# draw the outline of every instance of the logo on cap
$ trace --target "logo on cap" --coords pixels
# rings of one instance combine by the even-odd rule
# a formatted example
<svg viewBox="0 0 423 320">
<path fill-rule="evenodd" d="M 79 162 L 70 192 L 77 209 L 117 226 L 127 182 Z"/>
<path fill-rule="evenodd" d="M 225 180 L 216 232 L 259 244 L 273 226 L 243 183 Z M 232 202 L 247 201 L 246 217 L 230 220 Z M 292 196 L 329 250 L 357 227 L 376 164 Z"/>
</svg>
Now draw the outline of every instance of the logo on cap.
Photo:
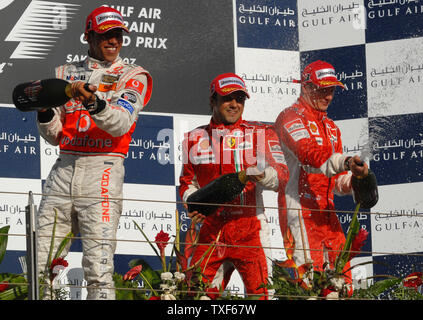
<svg viewBox="0 0 423 320">
<path fill-rule="evenodd" d="M 328 77 L 334 77 L 336 78 L 335 70 L 331 68 L 324 68 L 326 69 L 322 69 L 315 71 L 316 77 L 318 79 L 322 79 Z"/>
<path fill-rule="evenodd" d="M 319 87 L 324 88 L 322 87 L 339 86 L 344 88 L 344 85 L 339 81 L 338 81 L 334 67 L 330 64 L 320 60 L 318 60 L 311 63 L 305 67 L 302 74 L 302 78 L 301 82 L 304 83 L 311 82 Z"/>
<path fill-rule="evenodd" d="M 245 88 L 244 82 L 237 78 L 233 77 L 228 77 L 230 78 L 226 78 L 219 80 L 219 87 L 222 88 L 229 85 L 237 85 L 243 87 L 241 88 Z"/>
<path fill-rule="evenodd" d="M 226 73 L 218 76 L 212 81 L 210 88 L 210 95 L 213 95 L 216 91 L 220 95 L 224 96 L 236 91 L 242 91 L 246 94 L 248 98 L 250 97 L 246 88 L 244 81 L 240 77 L 233 73 Z"/>
<path fill-rule="evenodd" d="M 95 17 L 97 24 L 100 25 L 100 24 L 106 22 L 104 21 L 116 20 L 121 21 L 119 22 L 123 23 L 123 19 L 120 14 L 119 14 L 112 12 L 106 12 L 100 14 Z"/>
<path fill-rule="evenodd" d="M 128 28 L 125 26 L 123 18 L 119 11 L 113 8 L 105 6 L 101 6 L 92 11 L 87 18 L 86 25 L 86 33 L 92 30 L 98 33 L 103 33 L 115 28 L 119 28 L 123 29 L 127 32 L 129 32 Z"/>
</svg>

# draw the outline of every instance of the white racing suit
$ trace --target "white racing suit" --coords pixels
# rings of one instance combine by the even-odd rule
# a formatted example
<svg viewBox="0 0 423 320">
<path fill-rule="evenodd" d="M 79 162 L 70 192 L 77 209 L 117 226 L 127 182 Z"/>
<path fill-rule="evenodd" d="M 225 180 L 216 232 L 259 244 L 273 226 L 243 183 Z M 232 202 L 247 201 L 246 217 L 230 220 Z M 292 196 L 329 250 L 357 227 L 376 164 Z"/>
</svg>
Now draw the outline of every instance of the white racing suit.
<svg viewBox="0 0 423 320">
<path fill-rule="evenodd" d="M 115 238 L 118 224 L 122 209 L 122 191 L 124 179 L 124 158 L 128 151 L 130 141 L 138 118 L 138 114 L 149 101 L 152 89 L 152 80 L 148 72 L 138 66 L 124 63 L 119 57 L 112 63 L 104 63 L 89 57 L 85 61 L 63 65 L 55 69 L 56 77 L 70 81 L 84 81 L 99 87 L 96 92 L 97 100 L 93 109 L 88 112 L 81 102 L 71 99 L 67 104 L 38 114 L 37 124 L 41 136 L 51 144 L 60 146 L 60 155 L 53 167 L 45 183 L 38 216 L 38 267 L 40 272 L 45 272 L 54 222 L 55 210 L 57 214 L 56 232 L 54 242 L 53 255 L 56 253 L 58 246 L 66 234 L 71 231 L 76 236 L 78 232 L 82 238 L 83 257 L 82 264 L 87 285 L 88 299 L 115 299 L 115 291 L 107 287 L 114 287 L 113 276 L 114 269 L 113 258 L 116 246 Z M 69 243 L 60 257 L 66 256 L 70 247 Z"/>
</svg>

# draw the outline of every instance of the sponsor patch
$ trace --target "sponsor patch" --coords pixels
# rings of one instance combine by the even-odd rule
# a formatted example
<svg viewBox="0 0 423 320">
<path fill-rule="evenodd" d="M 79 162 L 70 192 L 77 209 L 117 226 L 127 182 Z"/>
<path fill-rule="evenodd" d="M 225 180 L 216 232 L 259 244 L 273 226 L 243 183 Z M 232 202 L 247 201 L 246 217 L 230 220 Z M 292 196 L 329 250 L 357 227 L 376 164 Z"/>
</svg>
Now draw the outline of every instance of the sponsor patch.
<svg viewBox="0 0 423 320">
<path fill-rule="evenodd" d="M 128 101 L 132 103 L 136 103 L 137 102 L 137 98 L 136 95 L 130 92 L 124 92 L 121 96 L 121 98 Z"/>
<path fill-rule="evenodd" d="M 284 155 L 281 153 L 272 153 L 272 156 L 277 164 L 278 163 L 285 164 L 286 166 L 286 161 Z"/>
<path fill-rule="evenodd" d="M 310 136 L 307 130 L 306 129 L 302 129 L 304 130 L 301 130 L 290 133 L 291 137 L 295 140 L 293 141 L 298 141 L 305 138 L 309 138 Z"/>
<path fill-rule="evenodd" d="M 118 81 L 120 77 L 120 75 L 116 75 L 104 74 L 101 79 L 101 82 L 103 82 L 111 84 Z"/>
<path fill-rule="evenodd" d="M 279 163 L 286 164 L 285 158 L 282 151 L 281 147 L 278 140 L 268 140 L 269 149 L 276 163 Z"/>
<path fill-rule="evenodd" d="M 281 145 L 280 147 L 279 141 L 273 140 L 268 140 L 268 143 L 270 152 L 282 152 Z"/>
<path fill-rule="evenodd" d="M 298 118 L 285 124 L 284 126 L 288 133 L 290 133 L 296 130 L 303 129 L 306 127 L 304 125 L 300 118 Z"/>
<path fill-rule="evenodd" d="M 309 121 L 308 124 L 310 131 L 312 135 L 320 135 L 319 132 L 318 127 L 316 123 L 317 122 L 311 121 Z"/>
<path fill-rule="evenodd" d="M 133 106 L 127 101 L 122 99 L 119 99 L 117 102 L 117 104 L 126 109 L 132 114 L 134 110 Z"/>
<path fill-rule="evenodd" d="M 118 74 L 117 76 L 115 75 L 104 74 L 101 79 L 101 81 L 99 85 L 98 90 L 102 92 L 106 92 L 114 90 L 116 90 L 117 84 L 117 82 L 120 76 Z"/>
<path fill-rule="evenodd" d="M 85 81 L 86 77 L 84 74 L 79 74 L 75 75 L 70 75 L 66 76 L 66 80 L 71 81 Z"/>
<path fill-rule="evenodd" d="M 329 125 L 327 125 L 328 133 L 330 135 L 330 139 L 335 142 L 337 142 L 338 141 L 337 136 L 337 128 L 334 128 Z"/>
<path fill-rule="evenodd" d="M 212 153 L 212 149 L 210 145 L 209 139 L 207 138 L 200 138 L 200 139 L 197 144 L 197 152 L 201 154 L 206 153 Z"/>
<path fill-rule="evenodd" d="M 105 83 L 101 82 L 98 87 L 98 91 L 102 92 L 106 92 L 116 90 L 117 83 L 109 84 L 110 83 Z"/>
<path fill-rule="evenodd" d="M 141 95 L 143 90 L 144 86 L 140 81 L 133 79 L 131 79 L 126 83 L 125 88 L 125 89 L 129 89 L 133 90 L 137 92 Z"/>
<path fill-rule="evenodd" d="M 208 164 L 215 163 L 215 155 L 213 154 L 203 154 L 205 155 L 194 156 L 192 160 L 193 160 L 193 164 Z"/>
</svg>

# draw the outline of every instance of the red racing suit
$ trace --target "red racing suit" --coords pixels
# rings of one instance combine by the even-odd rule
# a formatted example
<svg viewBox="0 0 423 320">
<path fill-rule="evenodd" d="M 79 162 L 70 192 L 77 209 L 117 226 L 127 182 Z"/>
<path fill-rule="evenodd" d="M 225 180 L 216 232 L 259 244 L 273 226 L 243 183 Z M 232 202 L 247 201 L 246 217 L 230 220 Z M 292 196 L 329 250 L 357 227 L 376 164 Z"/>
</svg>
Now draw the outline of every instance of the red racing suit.
<svg viewBox="0 0 423 320">
<path fill-rule="evenodd" d="M 38 224 L 39 241 L 38 246 L 38 264 L 40 272 L 45 270 L 50 244 L 55 210 L 57 213 L 56 237 L 64 236 L 71 230 L 75 236 L 79 232 L 82 238 L 83 255 L 82 262 L 89 300 L 115 299 L 115 291 L 106 287 L 114 287 L 113 274 L 114 270 L 113 257 L 116 246 L 116 232 L 122 208 L 122 191 L 125 171 L 123 163 L 135 128 L 139 113 L 151 98 L 152 80 L 148 72 L 139 66 L 124 63 L 119 56 L 113 63 L 102 62 L 89 57 L 85 61 L 63 65 L 55 69 L 56 77 L 70 81 L 83 81 L 95 85 L 98 89 L 95 94 L 102 104 L 90 112 L 80 102 L 72 99 L 64 105 L 39 114 L 37 124 L 41 136 L 51 144 L 60 146 L 60 155 L 49 174 L 43 189 L 43 196 L 39 207 Z M 56 238 L 54 244 L 53 253 L 55 253 L 62 238 Z M 66 255 L 69 249 L 69 245 L 63 252 L 62 257 Z"/>
<path fill-rule="evenodd" d="M 227 206 L 220 207 L 215 214 L 207 216 L 201 227 L 198 241 L 199 245 L 194 252 L 191 264 L 197 262 L 210 247 L 204 243 L 210 244 L 218 240 L 218 244 L 227 246 L 219 246 L 205 257 L 201 264 L 201 270 L 207 264 L 205 271 L 206 282 L 211 283 L 210 292 L 215 292 L 225 288 L 235 267 L 240 274 L 244 283 L 247 294 L 261 294 L 263 299 L 267 299 L 268 290 L 258 286 L 268 283 L 268 279 L 272 274 L 269 231 L 263 207 L 262 190 L 264 188 L 276 191 L 280 188 L 284 188 L 288 178 L 288 172 L 278 139 L 272 127 L 254 122 L 249 122 L 239 119 L 234 125 L 216 125 L 212 119 L 208 125 L 199 127 L 186 134 L 183 144 L 184 163 L 180 179 L 179 192 L 182 200 L 186 201 L 189 195 L 224 174 L 238 172 L 254 165 L 264 168 L 265 176 L 258 184 L 248 182 L 242 193 L 230 203 L 238 206 L 233 207 Z M 241 207 L 246 204 L 250 207 Z"/>
<path fill-rule="evenodd" d="M 297 266 L 312 262 L 314 270 L 322 271 L 323 262 L 329 262 L 332 269 L 336 258 L 345 241 L 345 236 L 337 216 L 334 210 L 334 192 L 338 195 L 352 194 L 351 175 L 344 171 L 344 163 L 346 156 L 342 154 L 342 146 L 340 130 L 333 121 L 327 117 L 327 113 L 314 109 L 300 97 L 296 103 L 280 113 L 275 123 L 275 129 L 279 137 L 289 170 L 290 176 L 289 181 L 285 189 L 285 195 L 279 194 L 279 220 L 285 247 Z M 345 280 L 351 284 L 351 272 Z M 345 270 L 350 267 L 348 263 Z"/>
</svg>

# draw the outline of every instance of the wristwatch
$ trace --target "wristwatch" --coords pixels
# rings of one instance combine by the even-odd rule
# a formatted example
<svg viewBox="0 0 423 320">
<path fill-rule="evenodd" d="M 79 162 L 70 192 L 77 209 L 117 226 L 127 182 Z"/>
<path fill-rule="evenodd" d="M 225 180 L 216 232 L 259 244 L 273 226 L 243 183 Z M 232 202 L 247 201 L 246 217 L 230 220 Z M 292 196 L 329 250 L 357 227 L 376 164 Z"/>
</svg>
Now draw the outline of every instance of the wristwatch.
<svg viewBox="0 0 423 320">
<path fill-rule="evenodd" d="M 345 158 L 344 163 L 344 168 L 347 170 L 345 171 L 349 171 L 351 169 L 350 166 L 350 159 L 353 157 L 349 156 Z"/>
</svg>

